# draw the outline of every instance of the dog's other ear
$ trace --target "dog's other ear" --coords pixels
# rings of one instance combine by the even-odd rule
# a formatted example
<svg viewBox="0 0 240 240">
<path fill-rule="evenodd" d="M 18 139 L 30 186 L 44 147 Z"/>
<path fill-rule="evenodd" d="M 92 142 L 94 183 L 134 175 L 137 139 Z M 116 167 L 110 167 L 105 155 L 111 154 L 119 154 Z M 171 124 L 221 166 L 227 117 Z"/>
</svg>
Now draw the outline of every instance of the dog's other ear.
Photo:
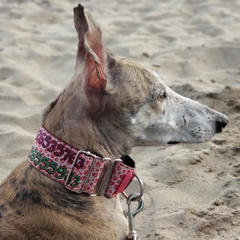
<svg viewBox="0 0 240 240">
<path fill-rule="evenodd" d="M 74 20 L 75 28 L 77 32 L 79 41 L 78 44 L 78 49 L 76 57 L 75 70 L 76 70 L 80 63 L 81 64 L 85 59 L 86 51 L 84 47 L 84 39 L 85 35 L 88 30 L 88 24 L 84 14 L 84 8 L 80 3 L 78 6 L 73 9 L 74 13 Z"/>
<path fill-rule="evenodd" d="M 77 56 L 76 67 L 80 62 L 85 61 L 83 77 L 83 89 L 90 103 L 92 103 L 100 100 L 99 97 L 101 97 L 104 92 L 107 82 L 105 76 L 105 69 L 107 54 L 105 51 L 102 39 L 102 34 L 100 29 L 95 23 L 90 13 L 84 14 L 83 6 L 79 5 L 74 10 L 74 17 L 75 27 L 77 31 L 79 39 L 78 49 Z"/>
</svg>

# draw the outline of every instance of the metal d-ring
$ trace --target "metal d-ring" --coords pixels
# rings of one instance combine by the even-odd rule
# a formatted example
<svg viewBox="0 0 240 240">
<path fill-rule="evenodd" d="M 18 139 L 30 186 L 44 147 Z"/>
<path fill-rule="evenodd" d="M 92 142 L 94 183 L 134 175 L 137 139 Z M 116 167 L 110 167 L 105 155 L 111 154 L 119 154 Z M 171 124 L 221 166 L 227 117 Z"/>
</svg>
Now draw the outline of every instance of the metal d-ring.
<svg viewBox="0 0 240 240">
<path fill-rule="evenodd" d="M 135 197 L 130 200 L 132 201 L 140 201 L 142 198 L 144 189 L 143 188 L 143 183 L 140 177 L 136 174 L 135 176 L 138 181 L 138 182 L 140 186 L 140 192 L 138 193 L 134 193 L 135 196 L 133 196 Z M 123 190 L 122 195 L 127 199 L 129 199 L 129 197 Z"/>
</svg>

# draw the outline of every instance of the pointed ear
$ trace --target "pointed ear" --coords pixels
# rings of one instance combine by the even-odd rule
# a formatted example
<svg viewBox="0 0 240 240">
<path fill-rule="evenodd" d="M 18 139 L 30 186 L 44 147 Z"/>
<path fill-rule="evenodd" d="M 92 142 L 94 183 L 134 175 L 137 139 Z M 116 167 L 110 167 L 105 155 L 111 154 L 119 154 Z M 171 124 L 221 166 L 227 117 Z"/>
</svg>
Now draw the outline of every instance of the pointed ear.
<svg viewBox="0 0 240 240">
<path fill-rule="evenodd" d="M 85 34 L 88 30 L 88 24 L 84 14 L 84 8 L 80 3 L 78 6 L 73 9 L 74 13 L 74 22 L 75 28 L 77 32 L 79 41 L 78 44 L 78 49 L 76 57 L 75 70 L 76 70 L 79 65 L 80 64 L 84 61 L 85 57 L 86 51 L 84 47 L 84 38 Z"/>
<path fill-rule="evenodd" d="M 79 39 L 76 66 L 81 62 L 85 60 L 85 63 L 83 77 L 83 89 L 85 93 L 88 98 L 89 102 L 93 101 L 94 99 L 99 101 L 99 98 L 103 93 L 107 84 L 106 75 L 107 55 L 105 51 L 102 39 L 102 34 L 100 29 L 95 23 L 92 17 L 89 13 L 84 14 L 83 6 L 79 5 L 74 10 L 74 17 L 75 27 L 77 31 Z"/>
</svg>

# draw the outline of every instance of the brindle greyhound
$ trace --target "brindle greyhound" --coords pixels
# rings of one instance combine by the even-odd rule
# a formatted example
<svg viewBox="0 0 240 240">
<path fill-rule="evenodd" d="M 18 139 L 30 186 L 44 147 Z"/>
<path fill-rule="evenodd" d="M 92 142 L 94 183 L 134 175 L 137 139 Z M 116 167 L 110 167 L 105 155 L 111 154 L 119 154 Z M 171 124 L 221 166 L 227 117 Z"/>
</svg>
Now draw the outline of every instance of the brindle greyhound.
<svg viewBox="0 0 240 240">
<path fill-rule="evenodd" d="M 201 142 L 209 140 L 216 133 L 220 133 L 229 121 L 225 115 L 177 94 L 162 82 L 157 74 L 150 72 L 127 59 L 107 53 L 103 43 L 100 30 L 89 13 L 84 13 L 83 6 L 79 5 L 74 10 L 74 21 L 79 40 L 76 61 L 76 70 L 75 75 L 71 82 L 55 101 L 51 103 L 45 111 L 43 118 L 43 126 L 39 132 L 27 161 L 21 162 L 3 182 L 0 187 L 0 240 L 21 240 L 25 239 L 52 240 L 95 240 L 125 240 L 127 233 L 127 221 L 122 212 L 118 195 L 107 196 L 103 194 L 94 197 L 89 195 L 89 191 L 80 191 L 76 187 L 83 176 L 71 175 L 72 171 L 77 174 L 74 169 L 86 168 L 85 164 L 96 157 L 78 151 L 82 156 L 71 155 L 75 149 L 89 151 L 98 155 L 97 160 L 102 163 L 102 156 L 115 159 L 123 155 L 129 154 L 134 146 Z M 65 166 L 58 165 L 58 160 L 64 162 Z M 75 176 L 75 182 L 67 183 Z M 66 156 L 61 158 L 65 150 Z M 73 165 L 80 164 L 78 168 Z M 67 164 L 71 165 L 70 171 Z M 126 184 L 120 187 L 125 188 Z"/>
</svg>

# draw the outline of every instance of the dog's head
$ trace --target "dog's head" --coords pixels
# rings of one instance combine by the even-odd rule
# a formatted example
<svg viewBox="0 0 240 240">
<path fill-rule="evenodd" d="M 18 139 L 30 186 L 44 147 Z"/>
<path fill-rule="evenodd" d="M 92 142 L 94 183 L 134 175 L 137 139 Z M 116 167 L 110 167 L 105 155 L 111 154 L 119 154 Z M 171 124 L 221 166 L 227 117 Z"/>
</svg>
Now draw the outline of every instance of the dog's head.
<svg viewBox="0 0 240 240">
<path fill-rule="evenodd" d="M 128 59 L 112 55 L 105 49 L 100 28 L 98 27 L 89 13 L 84 13 L 84 8 L 80 5 L 74 9 L 74 21 L 79 40 L 75 66 L 76 72 L 73 80 L 65 91 L 60 97 L 62 106 L 65 106 L 64 112 L 71 126 L 77 132 L 77 124 L 81 125 L 86 123 L 85 128 L 89 133 L 93 130 L 103 141 L 114 142 L 118 146 L 122 145 L 122 149 L 131 149 L 132 146 L 141 145 L 156 145 L 169 143 L 190 142 L 202 142 L 208 140 L 216 133 L 221 132 L 223 127 L 225 127 L 228 121 L 226 116 L 194 101 L 181 96 L 173 91 L 162 81 L 158 75 L 139 66 Z M 53 107 L 50 107 L 45 114 L 46 117 Z M 64 104 L 67 100 L 68 105 Z M 89 127 L 89 120 L 91 123 Z"/>
</svg>

